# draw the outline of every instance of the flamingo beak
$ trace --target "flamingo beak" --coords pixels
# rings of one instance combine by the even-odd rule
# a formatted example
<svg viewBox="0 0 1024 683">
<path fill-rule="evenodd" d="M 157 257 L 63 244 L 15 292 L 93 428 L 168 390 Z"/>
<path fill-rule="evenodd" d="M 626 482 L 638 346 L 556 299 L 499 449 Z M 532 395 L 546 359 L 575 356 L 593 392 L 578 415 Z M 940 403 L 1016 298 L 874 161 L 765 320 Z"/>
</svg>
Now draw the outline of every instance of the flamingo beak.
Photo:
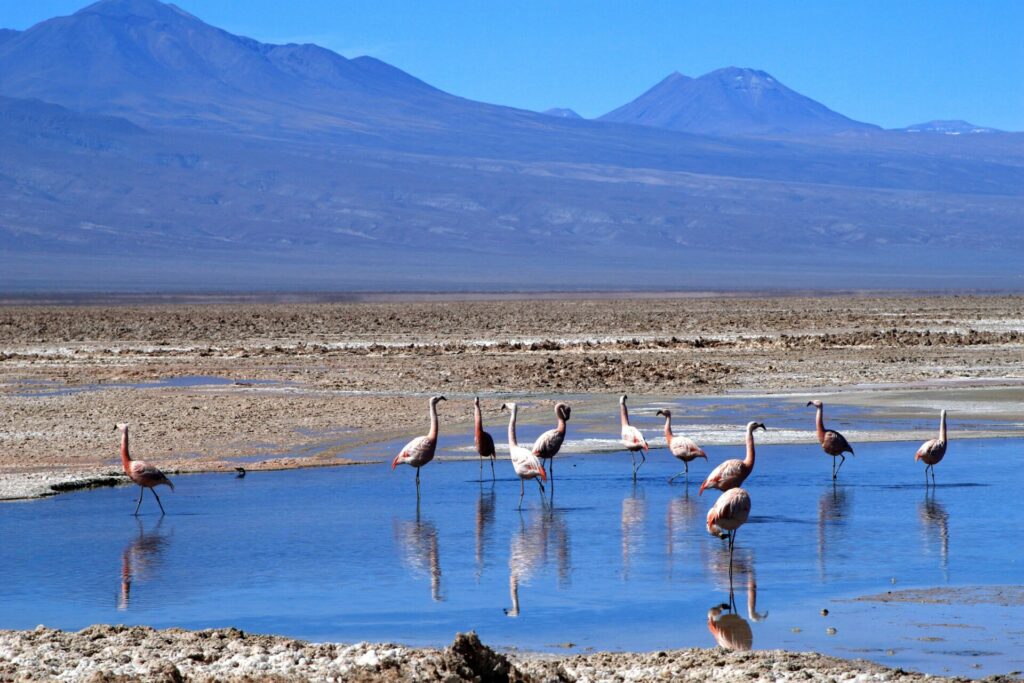
<svg viewBox="0 0 1024 683">
<path fill-rule="evenodd" d="M 399 462 L 400 455 L 394 458 L 392 464 L 391 468 L 393 472 Z"/>
<path fill-rule="evenodd" d="M 547 481 L 547 475 L 545 470 L 543 466 L 540 466 L 539 473 L 542 480 L 543 481 Z"/>
<path fill-rule="evenodd" d="M 808 401 L 810 402 L 807 402 L 806 406 L 808 406 L 808 407 L 813 405 L 813 401 Z"/>
</svg>

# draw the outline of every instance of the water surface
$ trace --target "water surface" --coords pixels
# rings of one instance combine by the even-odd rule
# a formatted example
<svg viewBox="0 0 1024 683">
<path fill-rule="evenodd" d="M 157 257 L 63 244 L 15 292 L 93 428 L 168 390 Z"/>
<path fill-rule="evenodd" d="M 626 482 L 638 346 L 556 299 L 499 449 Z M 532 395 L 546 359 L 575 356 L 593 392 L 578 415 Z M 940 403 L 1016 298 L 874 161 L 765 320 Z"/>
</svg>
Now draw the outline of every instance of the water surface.
<svg viewBox="0 0 1024 683">
<path fill-rule="evenodd" d="M 709 464 L 695 462 L 688 483 L 666 484 L 681 467 L 665 450 L 652 451 L 635 485 L 626 453 L 570 454 L 556 460 L 553 502 L 528 481 L 523 509 L 518 511 L 519 483 L 507 461 L 498 461 L 498 481 L 479 481 L 476 461 L 436 461 L 423 469 L 419 503 L 411 469 L 383 464 L 264 473 L 179 476 L 176 492 L 159 489 L 169 515 L 162 517 L 148 492 L 139 518 L 132 517 L 136 488 L 104 489 L 0 506 L 0 628 L 31 628 L 39 624 L 75 630 L 97 622 L 200 628 L 224 626 L 329 641 L 383 640 L 426 645 L 447 645 L 456 631 L 474 628 L 488 644 L 535 650 L 571 648 L 645 650 L 714 645 L 820 651 L 938 673 L 984 675 L 1024 669 L 1020 606 L 883 604 L 850 600 L 859 596 L 920 587 L 1023 584 L 1019 508 L 1006 506 L 1021 490 L 1022 440 L 955 440 L 937 471 L 938 488 L 925 490 L 922 467 L 912 459 L 918 442 L 861 443 L 833 486 L 829 460 L 815 444 L 760 446 L 755 471 L 745 485 L 754 503 L 751 521 L 739 531 L 730 591 L 729 559 L 723 542 L 706 534 L 703 521 L 718 492 L 696 493 Z M 740 446 L 708 446 L 711 464 L 743 454 Z M 464 445 L 465 437 L 446 435 L 448 448 Z M 523 442 L 543 429 L 527 425 L 521 432 Z M 716 420 L 742 422 L 723 408 Z"/>
</svg>

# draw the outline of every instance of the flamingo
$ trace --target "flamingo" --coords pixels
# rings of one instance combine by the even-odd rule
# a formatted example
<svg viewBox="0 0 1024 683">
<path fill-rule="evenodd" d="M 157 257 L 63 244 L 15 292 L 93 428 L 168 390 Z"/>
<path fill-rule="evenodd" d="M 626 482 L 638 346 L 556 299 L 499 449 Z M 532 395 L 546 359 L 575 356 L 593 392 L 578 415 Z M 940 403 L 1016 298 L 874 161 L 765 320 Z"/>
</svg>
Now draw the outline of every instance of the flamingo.
<svg viewBox="0 0 1024 683">
<path fill-rule="evenodd" d="M 173 492 L 174 484 L 156 467 L 140 460 L 132 460 L 129 454 L 128 423 L 120 423 L 115 425 L 115 429 L 121 430 L 121 440 L 120 453 L 122 465 L 126 474 L 132 481 L 140 486 L 140 497 L 134 515 L 137 516 L 143 497 L 144 491 L 147 487 L 153 494 L 157 501 L 163 516 L 165 513 L 155 487 L 161 485 L 168 485 Z"/>
<path fill-rule="evenodd" d="M 732 488 L 722 494 L 707 514 L 706 525 L 708 533 L 723 539 L 728 538 L 730 557 L 730 578 L 731 574 L 735 537 L 739 527 L 746 522 L 749 516 L 751 505 L 749 494 L 743 488 Z"/>
<path fill-rule="evenodd" d="M 759 428 L 766 431 L 765 424 L 756 422 L 749 422 L 746 428 L 746 456 L 744 460 L 734 459 L 726 460 L 712 470 L 699 489 L 699 496 L 705 489 L 712 488 L 725 491 L 739 487 L 754 469 L 755 457 L 754 431 Z"/>
<path fill-rule="evenodd" d="M 833 457 L 833 480 L 837 478 L 838 472 L 845 460 L 844 452 L 849 452 L 854 456 L 854 451 L 844 436 L 838 432 L 824 429 L 823 416 L 823 403 L 819 400 L 811 400 L 806 405 L 816 407 L 816 430 L 817 438 L 824 452 Z M 841 458 L 838 468 L 835 464 L 835 457 Z"/>
<path fill-rule="evenodd" d="M 537 438 L 533 445 L 532 450 L 533 455 L 544 460 L 548 460 L 548 472 L 551 477 L 553 492 L 553 458 L 559 451 L 563 443 L 566 432 L 566 423 L 570 418 L 571 410 L 570 406 L 564 403 L 559 403 L 554 407 L 557 421 L 557 428 L 546 431 Z"/>
<path fill-rule="evenodd" d="M 515 471 L 520 479 L 521 487 L 521 493 L 518 509 L 521 509 L 524 492 L 524 480 L 529 479 L 536 479 L 541 492 L 545 492 L 542 480 L 546 481 L 547 476 L 539 458 L 528 448 L 518 445 L 515 431 L 518 407 L 515 402 L 501 405 L 500 410 L 507 410 L 511 413 L 508 429 L 508 441 L 511 460 Z"/>
<path fill-rule="evenodd" d="M 490 458 L 492 473 L 492 482 L 495 478 L 494 463 L 496 456 L 495 446 L 493 438 L 489 433 L 483 430 L 482 421 L 482 416 L 479 398 L 475 396 L 474 403 L 474 440 L 476 449 L 480 457 L 480 479 L 482 482 L 482 464 L 484 458 Z"/>
<path fill-rule="evenodd" d="M 440 401 L 446 400 L 445 396 L 433 396 L 429 400 L 430 429 L 427 435 L 418 437 L 406 444 L 392 462 L 392 471 L 399 464 L 408 464 L 416 469 L 416 480 L 417 494 L 419 494 L 420 468 L 430 462 L 434 457 L 437 445 L 438 429 L 438 421 L 436 405 Z"/>
<path fill-rule="evenodd" d="M 626 449 L 630 452 L 633 462 L 633 479 L 635 482 L 638 469 L 646 460 L 644 452 L 648 451 L 648 445 L 640 430 L 630 425 L 629 421 L 628 412 L 626 405 L 627 395 L 623 394 L 620 398 L 621 439 Z M 642 462 L 638 466 L 635 459 L 635 452 L 641 452 Z"/>
<path fill-rule="evenodd" d="M 673 456 L 682 461 L 685 467 L 684 471 L 675 475 L 668 480 L 669 484 L 680 475 L 688 475 L 688 463 L 697 458 L 707 459 L 705 452 L 691 439 L 682 435 L 674 436 L 671 427 L 671 410 L 660 410 L 655 414 L 665 416 L 665 434 L 669 449 Z"/>
<path fill-rule="evenodd" d="M 942 409 L 940 415 L 939 437 L 936 439 L 932 439 L 922 444 L 915 454 L 915 462 L 922 461 L 926 463 L 925 473 L 926 487 L 928 482 L 928 473 L 931 469 L 932 481 L 933 487 L 935 482 L 934 471 L 934 465 L 940 462 L 944 457 L 947 445 L 946 416 L 946 410 Z"/>
</svg>

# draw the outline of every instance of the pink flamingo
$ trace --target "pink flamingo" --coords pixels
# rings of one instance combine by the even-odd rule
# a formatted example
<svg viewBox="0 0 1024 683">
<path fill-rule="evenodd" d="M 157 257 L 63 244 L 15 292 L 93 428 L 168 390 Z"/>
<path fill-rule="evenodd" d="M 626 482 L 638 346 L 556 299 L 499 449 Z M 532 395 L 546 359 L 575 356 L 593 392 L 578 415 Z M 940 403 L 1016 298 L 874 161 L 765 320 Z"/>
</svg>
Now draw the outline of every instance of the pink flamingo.
<svg viewBox="0 0 1024 683">
<path fill-rule="evenodd" d="M 115 428 L 121 430 L 121 440 L 120 453 L 122 465 L 126 474 L 132 481 L 140 486 L 140 497 L 134 515 L 137 516 L 143 497 L 144 491 L 147 487 L 153 494 L 157 501 L 163 516 L 165 513 L 155 487 L 161 485 L 168 485 L 173 492 L 174 484 L 156 467 L 140 460 L 132 460 L 129 453 L 128 423 L 118 423 Z"/>
<path fill-rule="evenodd" d="M 665 416 L 665 434 L 669 449 L 673 456 L 682 461 L 685 467 L 684 472 L 680 472 L 669 479 L 669 484 L 681 475 L 688 475 L 688 463 L 697 458 L 707 459 L 705 452 L 691 439 L 682 435 L 674 436 L 671 427 L 671 410 L 660 410 L 655 414 Z"/>
<path fill-rule="evenodd" d="M 508 429 L 508 439 L 510 456 L 515 472 L 520 479 L 521 487 L 521 493 L 518 509 L 521 509 L 523 497 L 525 492 L 524 481 L 528 479 L 536 479 L 542 495 L 544 491 L 542 480 L 546 481 L 547 476 L 539 458 L 528 448 L 518 445 L 515 431 L 518 406 L 515 402 L 501 405 L 500 410 L 507 410 L 511 413 Z"/>
<path fill-rule="evenodd" d="M 437 445 L 438 429 L 437 403 L 447 399 L 443 396 L 434 396 L 429 399 L 430 429 L 427 435 L 418 437 L 409 442 L 392 461 L 392 471 L 399 464 L 408 464 L 416 469 L 416 478 L 417 494 L 419 494 L 420 468 L 430 462 L 434 457 Z"/>
<path fill-rule="evenodd" d="M 646 461 L 645 454 L 649 448 L 645 439 L 640 430 L 630 425 L 629 421 L 628 412 L 626 405 L 627 395 L 621 395 L 620 401 L 621 439 L 627 451 L 630 452 L 633 463 L 633 480 L 636 480 L 638 468 Z M 635 459 L 636 452 L 640 452 L 642 460 L 638 466 Z"/>
<path fill-rule="evenodd" d="M 482 419 L 482 415 L 479 398 L 475 396 L 474 403 L 474 440 L 476 449 L 480 457 L 480 479 L 482 482 L 482 463 L 485 458 L 490 458 L 492 473 L 492 482 L 495 478 L 494 465 L 496 453 L 493 437 L 487 432 L 483 430 Z"/>
<path fill-rule="evenodd" d="M 940 415 L 939 438 L 924 442 L 915 454 L 915 462 L 922 461 L 926 463 L 925 473 L 926 487 L 928 482 L 928 472 L 931 471 L 933 487 L 935 482 L 934 469 L 934 465 L 939 463 L 944 457 L 947 445 L 946 410 L 942 409 Z"/>
<path fill-rule="evenodd" d="M 766 431 L 765 424 L 756 422 L 749 422 L 746 429 L 746 455 L 744 460 L 734 459 L 726 460 L 712 470 L 699 489 L 699 496 L 706 489 L 711 488 L 726 491 L 739 487 L 752 472 L 755 462 L 754 430 L 759 428 Z"/>
<path fill-rule="evenodd" d="M 566 432 L 566 423 L 570 418 L 571 410 L 570 406 L 564 403 L 558 403 L 555 407 L 555 411 L 557 422 L 556 428 L 547 431 L 540 435 L 535 441 L 532 448 L 532 455 L 548 461 L 548 472 L 551 478 L 553 492 L 553 458 L 559 451 L 563 443 Z"/>
<path fill-rule="evenodd" d="M 730 564 L 730 578 L 731 574 L 735 537 L 736 532 L 748 519 L 751 507 L 750 496 L 743 488 L 732 488 L 722 494 L 707 514 L 706 525 L 709 534 L 729 540 Z"/>
<path fill-rule="evenodd" d="M 849 452 L 854 456 L 854 451 L 844 436 L 837 431 L 825 429 L 823 421 L 823 403 L 819 400 L 811 400 L 806 405 L 816 407 L 816 436 L 824 452 L 833 457 L 833 481 L 837 478 L 838 472 L 845 460 L 844 452 Z M 838 468 L 835 463 L 836 456 L 841 458 Z"/>
</svg>

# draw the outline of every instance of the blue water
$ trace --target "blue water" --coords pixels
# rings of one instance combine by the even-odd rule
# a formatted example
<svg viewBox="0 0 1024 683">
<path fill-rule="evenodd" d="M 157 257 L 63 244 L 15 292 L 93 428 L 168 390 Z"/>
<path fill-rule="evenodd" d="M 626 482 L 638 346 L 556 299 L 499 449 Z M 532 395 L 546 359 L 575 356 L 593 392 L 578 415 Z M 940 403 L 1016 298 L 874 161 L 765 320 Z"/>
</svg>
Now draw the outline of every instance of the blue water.
<svg viewBox="0 0 1024 683">
<path fill-rule="evenodd" d="M 507 461 L 498 461 L 498 482 L 479 482 L 477 462 L 436 461 L 423 469 L 419 504 L 410 468 L 380 464 L 266 473 L 178 476 L 177 491 L 159 490 L 169 515 L 161 519 L 149 493 L 136 520 L 133 488 L 101 489 L 0 506 L 0 628 L 31 628 L 39 624 L 75 630 L 97 622 L 200 628 L 224 626 L 329 641 L 381 640 L 443 646 L 458 630 L 476 629 L 486 643 L 530 649 L 658 649 L 715 645 L 708 610 L 730 601 L 729 560 L 723 542 L 706 534 L 703 518 L 718 492 L 696 493 L 709 464 L 694 463 L 689 485 L 665 483 L 680 468 L 665 450 L 654 450 L 634 486 L 627 453 L 558 456 L 553 501 L 541 497 L 534 482 L 527 483 L 523 511 L 516 510 L 520 488 Z M 955 440 L 937 471 L 938 487 L 926 493 L 921 465 L 912 460 L 918 443 L 862 443 L 832 486 L 829 460 L 816 445 L 761 446 L 755 471 L 745 485 L 753 501 L 752 519 L 738 533 L 732 585 L 739 618 L 747 623 L 754 649 L 785 648 L 871 658 L 892 666 L 978 676 L 1024 669 L 1020 607 L 908 605 L 848 601 L 858 596 L 917 587 L 1023 584 L 1019 509 L 1005 506 L 1021 491 L 1022 440 Z M 713 465 L 727 457 L 742 457 L 742 447 L 709 448 Z"/>
</svg>

